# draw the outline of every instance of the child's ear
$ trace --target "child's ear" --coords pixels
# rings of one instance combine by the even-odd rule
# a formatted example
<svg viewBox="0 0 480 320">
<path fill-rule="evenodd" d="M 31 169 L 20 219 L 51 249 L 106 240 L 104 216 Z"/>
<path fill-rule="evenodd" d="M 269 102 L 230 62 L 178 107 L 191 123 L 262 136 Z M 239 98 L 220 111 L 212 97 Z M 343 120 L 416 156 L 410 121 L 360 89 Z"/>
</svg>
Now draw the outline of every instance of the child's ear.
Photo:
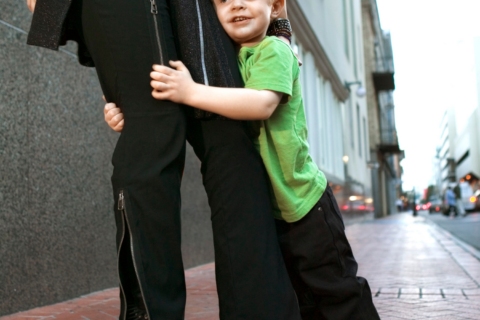
<svg viewBox="0 0 480 320">
<path fill-rule="evenodd" d="M 272 6 L 271 19 L 275 19 L 279 17 L 283 10 L 285 6 L 285 0 L 273 0 Z"/>
</svg>

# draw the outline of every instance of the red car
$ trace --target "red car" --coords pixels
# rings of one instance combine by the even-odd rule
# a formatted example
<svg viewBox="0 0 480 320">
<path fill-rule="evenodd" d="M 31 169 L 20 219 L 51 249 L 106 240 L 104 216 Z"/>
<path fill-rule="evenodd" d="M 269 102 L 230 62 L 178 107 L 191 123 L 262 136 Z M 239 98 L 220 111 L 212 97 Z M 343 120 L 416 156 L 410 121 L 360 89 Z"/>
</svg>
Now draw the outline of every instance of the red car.
<svg viewBox="0 0 480 320">
<path fill-rule="evenodd" d="M 416 210 L 418 211 L 425 210 L 425 211 L 430 209 L 431 205 L 431 204 L 429 201 L 428 203 L 422 204 L 417 204 L 416 206 Z"/>
</svg>

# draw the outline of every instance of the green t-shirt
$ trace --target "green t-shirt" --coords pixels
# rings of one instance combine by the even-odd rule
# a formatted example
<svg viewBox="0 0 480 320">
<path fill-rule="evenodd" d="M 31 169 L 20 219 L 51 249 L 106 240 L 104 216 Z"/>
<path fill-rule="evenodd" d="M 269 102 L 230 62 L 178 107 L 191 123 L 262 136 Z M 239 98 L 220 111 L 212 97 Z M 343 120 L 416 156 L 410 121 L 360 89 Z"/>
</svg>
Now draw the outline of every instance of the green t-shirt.
<svg viewBox="0 0 480 320">
<path fill-rule="evenodd" d="M 254 47 L 241 47 L 239 54 L 238 61 L 241 74 L 247 88 L 259 90 L 270 90 L 285 94 L 282 102 L 268 120 L 254 121 L 253 125 L 258 134 L 255 145 L 263 160 L 271 182 L 274 212 L 275 218 L 291 222 L 297 221 L 304 217 L 313 207 L 323 194 L 327 184 L 325 176 L 319 169 L 309 154 L 309 146 L 307 140 L 307 128 L 299 78 L 300 69 L 296 58 L 290 47 L 282 41 L 275 37 L 267 37 Z"/>
</svg>

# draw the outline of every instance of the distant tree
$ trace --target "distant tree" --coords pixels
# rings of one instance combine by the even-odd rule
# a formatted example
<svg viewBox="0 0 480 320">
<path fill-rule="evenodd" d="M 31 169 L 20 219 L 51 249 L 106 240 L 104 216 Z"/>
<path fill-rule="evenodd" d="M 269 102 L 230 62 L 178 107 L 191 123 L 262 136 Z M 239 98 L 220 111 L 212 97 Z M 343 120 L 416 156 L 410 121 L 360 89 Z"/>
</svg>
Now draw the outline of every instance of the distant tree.
<svg viewBox="0 0 480 320">
<path fill-rule="evenodd" d="M 429 185 L 427 189 L 426 195 L 425 196 L 425 200 L 431 199 L 430 198 L 430 197 L 439 195 L 438 194 L 437 189 L 435 185 Z"/>
</svg>

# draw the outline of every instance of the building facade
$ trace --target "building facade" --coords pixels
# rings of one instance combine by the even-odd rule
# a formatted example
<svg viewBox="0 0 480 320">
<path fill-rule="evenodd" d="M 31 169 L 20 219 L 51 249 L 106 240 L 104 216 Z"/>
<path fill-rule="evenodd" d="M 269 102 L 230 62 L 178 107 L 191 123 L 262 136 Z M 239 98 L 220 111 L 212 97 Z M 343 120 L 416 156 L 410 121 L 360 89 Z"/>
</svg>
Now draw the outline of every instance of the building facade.
<svg viewBox="0 0 480 320">
<path fill-rule="evenodd" d="M 480 189 L 480 38 L 476 38 L 473 40 L 474 44 L 475 66 L 476 76 L 477 106 L 469 116 L 465 127 L 459 128 L 456 136 L 454 140 L 455 147 L 452 154 L 454 165 L 455 178 L 460 181 L 469 183 L 474 192 L 475 191 Z"/>
<path fill-rule="evenodd" d="M 470 185 L 470 194 L 480 189 L 480 134 L 479 130 L 480 122 L 480 108 L 476 107 L 469 116 L 464 126 L 458 129 L 455 108 L 450 108 L 446 110 L 442 118 L 440 126 L 440 132 L 441 132 L 436 154 L 435 178 L 434 178 L 438 192 L 443 195 L 448 186 L 453 186 L 459 183 L 466 183 Z"/>
<path fill-rule="evenodd" d="M 444 190 L 451 184 L 457 182 L 455 154 L 457 133 L 456 127 L 455 110 L 452 108 L 448 108 L 445 112 L 440 123 L 440 138 L 437 150 L 439 177 L 439 183 L 438 188 L 439 192 L 443 194 Z"/>
<path fill-rule="evenodd" d="M 467 124 L 457 136 L 455 140 L 455 145 L 453 157 L 454 166 L 455 181 L 467 181 L 476 186 L 472 186 L 475 190 L 478 189 L 478 185 L 476 185 L 480 177 L 480 143 L 479 128 L 480 124 L 479 120 L 480 116 L 480 108 L 476 108 L 468 119 Z"/>
<path fill-rule="evenodd" d="M 437 147 L 436 162 L 436 170 L 434 177 L 439 193 L 442 195 L 447 187 L 460 183 L 469 196 L 471 194 L 480 197 L 480 87 L 480 38 L 472 39 L 475 61 L 476 88 L 477 104 L 473 109 L 470 114 L 466 115 L 462 112 L 457 112 L 454 106 L 446 110 L 442 118 L 440 125 L 440 139 Z M 467 204 L 471 207 L 478 208 L 480 204 Z"/>
<path fill-rule="evenodd" d="M 327 1 L 297 1 L 293 0 L 288 2 L 288 12 L 296 35 L 293 40 L 293 46 L 302 62 L 302 82 L 309 133 L 309 141 L 312 157 L 326 176 L 335 193 L 337 200 L 345 214 L 365 212 L 371 207 L 371 180 L 367 164 L 369 160 L 368 117 L 365 98 L 354 93 L 365 83 L 362 29 L 361 2 L 357 0 Z"/>
<path fill-rule="evenodd" d="M 399 162 L 405 157 L 399 146 L 395 122 L 395 106 L 393 98 L 393 90 L 395 89 L 393 55 L 390 33 L 384 32 L 381 27 L 376 0 L 362 0 L 363 31 L 366 80 L 365 84 L 368 109 L 368 131 L 370 146 L 368 151 L 370 159 L 369 164 L 371 169 L 372 191 L 376 218 L 396 212 L 395 200 L 399 198 L 402 192 L 401 187 L 401 178 L 402 170 Z"/>
</svg>

